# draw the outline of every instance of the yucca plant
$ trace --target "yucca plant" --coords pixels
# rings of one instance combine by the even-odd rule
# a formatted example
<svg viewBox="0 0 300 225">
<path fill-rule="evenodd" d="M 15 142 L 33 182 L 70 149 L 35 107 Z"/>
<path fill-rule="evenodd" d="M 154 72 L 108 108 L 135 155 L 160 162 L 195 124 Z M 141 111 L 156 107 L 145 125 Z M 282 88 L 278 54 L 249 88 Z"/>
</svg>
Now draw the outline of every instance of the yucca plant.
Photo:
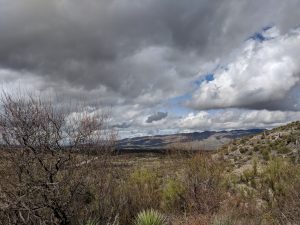
<svg viewBox="0 0 300 225">
<path fill-rule="evenodd" d="M 134 224 L 137 225 L 166 225 L 166 218 L 160 213 L 159 212 L 152 209 L 148 210 L 145 210 L 141 212 L 138 214 Z"/>
<path fill-rule="evenodd" d="M 99 223 L 94 219 L 90 219 L 84 224 L 87 225 L 98 225 Z"/>
</svg>

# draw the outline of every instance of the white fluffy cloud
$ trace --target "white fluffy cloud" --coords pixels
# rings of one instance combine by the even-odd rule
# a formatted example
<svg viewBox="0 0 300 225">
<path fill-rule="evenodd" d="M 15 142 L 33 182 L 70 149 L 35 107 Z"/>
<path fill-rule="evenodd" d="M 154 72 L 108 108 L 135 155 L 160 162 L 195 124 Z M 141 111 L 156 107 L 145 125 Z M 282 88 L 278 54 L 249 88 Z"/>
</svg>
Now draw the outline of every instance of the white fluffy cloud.
<svg viewBox="0 0 300 225">
<path fill-rule="evenodd" d="M 281 125 L 288 122 L 298 120 L 300 119 L 300 112 L 284 111 L 253 110 L 246 110 L 228 109 L 226 110 L 221 110 L 214 113 L 208 113 L 207 111 L 203 111 L 196 113 L 191 113 L 187 116 L 179 120 L 179 125 L 182 129 L 199 130 L 223 130 L 238 129 L 261 128 L 269 128 Z"/>
<path fill-rule="evenodd" d="M 300 118 L 300 112 L 290 111 L 280 111 L 258 110 L 227 109 L 226 109 L 221 110 L 194 112 L 182 117 L 171 116 L 164 119 L 153 124 L 145 123 L 146 116 L 141 113 L 135 116 L 135 119 L 127 120 L 132 122 L 129 127 L 117 129 L 119 134 L 119 138 L 139 136 L 156 135 L 180 133 L 184 132 L 205 131 L 209 130 L 212 131 L 261 128 L 271 128 L 285 124 L 292 121 L 299 120 Z M 125 118 L 121 121 L 126 121 Z"/>
<path fill-rule="evenodd" d="M 283 109 L 298 110 L 300 106 L 298 97 L 294 90 L 299 88 L 300 72 L 300 29 L 295 29 L 284 35 L 280 35 L 277 28 L 273 27 L 261 33 L 246 41 L 243 47 L 234 53 L 226 67 L 222 67 L 215 72 L 213 81 L 207 81 L 203 82 L 193 95 L 192 99 L 188 104 L 193 107 L 199 109 L 235 107 L 258 109 Z"/>
</svg>

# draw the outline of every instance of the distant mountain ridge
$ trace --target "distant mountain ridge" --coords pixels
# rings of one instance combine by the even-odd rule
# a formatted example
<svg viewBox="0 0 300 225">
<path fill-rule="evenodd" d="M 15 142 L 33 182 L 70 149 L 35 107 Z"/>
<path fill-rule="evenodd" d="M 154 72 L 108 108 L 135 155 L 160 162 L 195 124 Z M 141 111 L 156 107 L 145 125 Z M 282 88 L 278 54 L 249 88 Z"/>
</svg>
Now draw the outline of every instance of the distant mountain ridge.
<svg viewBox="0 0 300 225">
<path fill-rule="evenodd" d="M 189 148 L 193 150 L 215 150 L 224 145 L 229 143 L 234 139 L 246 136 L 253 135 L 260 133 L 264 131 L 264 129 L 250 129 L 246 130 L 219 131 L 208 131 L 200 132 L 184 133 L 165 135 L 145 136 L 141 137 L 127 138 L 117 141 L 117 150 L 154 150 L 167 149 L 176 146 L 176 148 L 185 146 L 185 148 Z"/>
</svg>

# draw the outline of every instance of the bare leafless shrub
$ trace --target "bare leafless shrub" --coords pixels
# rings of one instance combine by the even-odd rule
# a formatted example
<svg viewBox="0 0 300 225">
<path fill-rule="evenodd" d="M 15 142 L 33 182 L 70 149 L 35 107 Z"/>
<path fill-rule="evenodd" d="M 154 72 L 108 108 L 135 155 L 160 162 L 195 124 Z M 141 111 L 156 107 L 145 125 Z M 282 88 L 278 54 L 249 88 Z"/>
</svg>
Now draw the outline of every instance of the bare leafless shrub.
<svg viewBox="0 0 300 225">
<path fill-rule="evenodd" d="M 188 211 L 196 211 L 201 214 L 210 214 L 216 212 L 219 208 L 223 198 L 223 193 L 221 185 L 222 176 L 221 178 L 222 168 L 219 163 L 215 161 L 209 156 L 202 154 L 198 154 L 191 159 L 186 169 L 184 176 L 184 180 L 186 193 L 185 194 L 186 202 L 186 206 Z"/>
<path fill-rule="evenodd" d="M 4 150 L 1 161 L 6 163 L 2 168 L 0 190 L 0 223 L 5 225 L 16 224 L 57 224 L 64 225 L 75 223 L 76 216 L 86 212 L 82 211 L 91 201 L 92 197 L 89 188 L 90 179 L 88 175 L 89 167 L 94 160 L 106 163 L 114 142 L 114 134 L 106 130 L 107 115 L 95 113 L 88 113 L 83 110 L 73 114 L 67 109 L 60 107 L 55 107 L 51 101 L 30 95 L 15 97 L 4 93 L 1 100 L 1 108 L 0 123 L 1 139 Z M 90 153 L 94 153 L 95 157 L 89 157 Z M 95 156 L 95 152 L 100 153 Z"/>
</svg>

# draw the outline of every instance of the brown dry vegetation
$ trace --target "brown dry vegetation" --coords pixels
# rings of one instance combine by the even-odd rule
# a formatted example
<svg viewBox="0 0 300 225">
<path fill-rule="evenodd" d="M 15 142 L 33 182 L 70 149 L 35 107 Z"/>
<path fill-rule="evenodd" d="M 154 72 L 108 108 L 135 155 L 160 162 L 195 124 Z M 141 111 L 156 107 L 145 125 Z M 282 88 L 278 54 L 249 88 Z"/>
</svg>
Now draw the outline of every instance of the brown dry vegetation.
<svg viewBox="0 0 300 225">
<path fill-rule="evenodd" d="M 56 110 L 50 105 L 32 98 L 15 100 L 6 95 L 3 103 L 7 111 L 2 111 L 1 124 L 2 134 L 6 134 L 6 145 L 2 147 L 0 161 L 0 225 L 37 225 L 129 225 L 134 223 L 134 219 L 141 210 L 156 209 L 166 216 L 169 224 L 176 225 L 243 225 L 300 224 L 300 167 L 298 162 L 280 154 L 270 158 L 266 161 L 254 154 L 262 149 L 253 149 L 245 151 L 245 157 L 252 157 L 246 161 L 251 163 L 248 167 L 238 171 L 244 158 L 236 159 L 236 166 L 222 157 L 229 153 L 222 150 L 219 154 L 203 153 L 181 153 L 177 148 L 167 154 L 140 153 L 132 154 L 113 154 L 113 134 L 104 129 L 105 117 L 96 117 L 84 114 L 75 118 L 71 126 L 66 126 L 66 114 Z M 67 135 L 68 146 L 61 141 Z M 292 137 L 297 139 L 295 129 Z M 238 143 L 239 149 L 243 143 Z"/>
</svg>

